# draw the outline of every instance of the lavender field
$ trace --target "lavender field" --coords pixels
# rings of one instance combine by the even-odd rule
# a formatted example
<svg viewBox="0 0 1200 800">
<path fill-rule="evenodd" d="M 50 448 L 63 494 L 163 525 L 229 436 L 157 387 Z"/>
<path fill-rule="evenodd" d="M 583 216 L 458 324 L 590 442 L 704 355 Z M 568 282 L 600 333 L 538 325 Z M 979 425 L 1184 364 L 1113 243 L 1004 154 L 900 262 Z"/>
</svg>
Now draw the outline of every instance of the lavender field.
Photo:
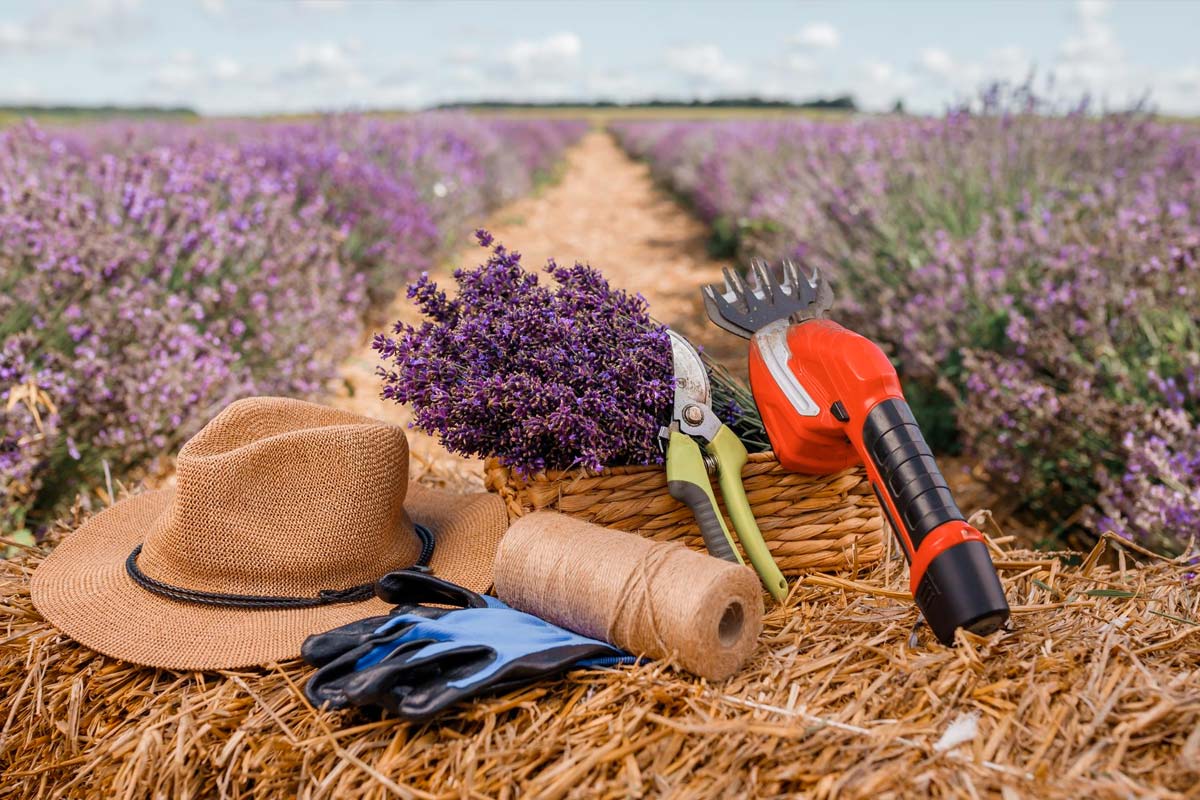
<svg viewBox="0 0 1200 800">
<path fill-rule="evenodd" d="M 318 395 L 347 353 L 360 343 L 369 314 L 411 276 L 435 264 L 487 212 L 527 191 L 552 168 L 566 146 L 583 135 L 585 125 L 564 121 L 482 119 L 462 114 L 426 114 L 393 119 L 341 116 L 306 122 L 114 123 L 50 130 L 28 123 L 0 130 L 0 500 L 0 529 L 7 535 L 34 528 L 84 490 L 153 466 L 229 401 L 248 394 Z"/>
<path fill-rule="evenodd" d="M 1179 550 L 1200 521 L 1200 129 L 1142 115 L 1051 109 L 1029 95 L 991 93 L 973 108 L 934 118 L 878 117 L 626 121 L 611 126 L 622 145 L 708 222 L 725 258 L 792 257 L 833 277 L 838 294 L 835 316 L 884 344 L 895 359 L 926 431 L 941 452 L 959 452 L 985 466 L 991 480 L 1054 533 L 1115 531 L 1161 550 Z M 110 122 L 49 129 L 26 123 L 0 130 L 0 528 L 9 533 L 36 528 L 84 490 L 146 472 L 232 398 L 252 393 L 320 396 L 379 310 L 410 277 L 442 260 L 490 212 L 527 192 L 585 131 L 579 122 L 422 113 L 400 118 L 337 116 L 302 122 Z M 639 274 L 609 276 L 636 291 Z M 604 203 L 602 185 L 589 188 L 588 202 Z"/>
<path fill-rule="evenodd" d="M 657 179 L 687 200 L 712 227 L 718 244 L 739 257 L 793 258 L 832 277 L 838 296 L 834 316 L 883 344 L 898 365 L 922 424 L 942 451 L 960 451 L 984 464 L 991 478 L 1055 532 L 1112 530 L 1157 549 L 1178 551 L 1200 527 L 1200 127 L 1159 122 L 1145 114 L 1050 109 L 1029 94 L 989 92 L 974 106 L 936 118 L 882 117 L 828 121 L 619 122 L 612 129 L 628 152 L 649 162 Z"/>
</svg>

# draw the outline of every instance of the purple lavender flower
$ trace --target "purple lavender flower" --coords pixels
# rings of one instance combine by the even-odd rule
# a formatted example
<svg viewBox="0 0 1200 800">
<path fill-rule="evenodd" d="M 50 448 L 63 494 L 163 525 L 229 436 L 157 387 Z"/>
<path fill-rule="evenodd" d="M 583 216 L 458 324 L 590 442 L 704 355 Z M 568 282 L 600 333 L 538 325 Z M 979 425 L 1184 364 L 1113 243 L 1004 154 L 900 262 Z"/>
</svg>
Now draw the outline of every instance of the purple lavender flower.
<svg viewBox="0 0 1200 800">
<path fill-rule="evenodd" d="M 673 392 L 671 349 L 665 327 L 651 322 L 644 299 L 611 288 L 599 272 L 581 263 L 565 268 L 551 260 L 544 268 L 556 286 L 545 286 L 521 265 L 520 255 L 493 241 L 485 230 L 475 236 L 491 252 L 482 266 L 453 272 L 458 291 L 453 300 L 426 274 L 410 286 L 409 293 L 427 320 L 417 327 L 397 322 L 394 337 L 378 335 L 372 344 L 387 364 L 379 369 L 385 398 L 414 406 L 416 427 L 439 436 L 449 450 L 469 456 L 493 456 L 522 472 L 582 467 L 594 470 L 621 464 L 659 463 L 656 433 L 669 415 Z"/>
<path fill-rule="evenodd" d="M 67 449 L 61 435 L 62 409 L 60 405 L 74 401 L 76 389 L 59 359 L 52 354 L 43 355 L 38 366 L 36 339 L 28 334 L 13 334 L 0 345 L 0 526 L 17 526 L 23 521 L 25 509 L 37 495 L 50 468 L 56 450 Z"/>
</svg>

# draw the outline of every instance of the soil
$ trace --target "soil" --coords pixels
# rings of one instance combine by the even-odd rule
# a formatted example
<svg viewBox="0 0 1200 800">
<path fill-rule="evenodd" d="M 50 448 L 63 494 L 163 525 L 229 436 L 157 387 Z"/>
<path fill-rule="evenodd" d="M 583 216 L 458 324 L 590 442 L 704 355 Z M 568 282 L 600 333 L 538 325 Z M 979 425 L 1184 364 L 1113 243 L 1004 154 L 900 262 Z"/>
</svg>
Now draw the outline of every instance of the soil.
<svg viewBox="0 0 1200 800">
<path fill-rule="evenodd" d="M 613 286 L 644 295 L 655 318 L 673 327 L 737 374 L 745 374 L 746 343 L 711 324 L 704 313 L 699 287 L 720 280 L 722 267 L 731 265 L 709 255 L 710 229 L 653 182 L 647 166 L 628 157 L 608 134 L 594 130 L 567 153 L 560 178 L 534 194 L 504 207 L 483 225 L 503 244 L 520 252 L 527 267 L 536 270 L 551 257 L 562 263 L 581 260 L 601 270 Z M 359 353 L 347 361 L 334 391 L 335 404 L 377 418 L 407 425 L 410 416 L 406 408 L 378 398 L 377 355 L 370 349 L 368 336 Z M 410 436 L 414 475 L 433 485 L 457 488 L 482 487 L 482 462 L 450 455 L 433 438 L 413 430 Z M 1001 530 L 1031 545 L 1041 534 L 1011 520 L 996 493 L 968 459 L 943 460 L 943 469 L 965 513 L 993 507 L 1004 520 Z M 471 238 L 464 237 L 464 245 L 442 268 L 446 274 L 454 267 L 479 264 L 483 252 Z M 419 317 L 402 292 L 397 295 L 383 319 L 415 322 Z"/>
</svg>

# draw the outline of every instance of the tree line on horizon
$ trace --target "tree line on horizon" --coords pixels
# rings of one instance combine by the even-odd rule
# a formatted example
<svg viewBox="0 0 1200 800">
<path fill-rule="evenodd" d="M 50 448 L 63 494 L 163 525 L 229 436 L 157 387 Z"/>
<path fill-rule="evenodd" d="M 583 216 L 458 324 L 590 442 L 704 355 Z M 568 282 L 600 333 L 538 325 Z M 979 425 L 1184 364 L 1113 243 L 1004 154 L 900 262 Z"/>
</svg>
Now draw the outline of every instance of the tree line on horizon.
<svg viewBox="0 0 1200 800">
<path fill-rule="evenodd" d="M 656 99 L 633 102 L 621 102 L 609 100 L 581 101 L 513 101 L 495 100 L 457 101 L 440 104 L 434 107 L 439 110 L 460 109 L 484 109 L 488 110 L 537 108 L 552 109 L 577 108 L 596 109 L 721 108 L 769 108 L 858 111 L 857 104 L 851 95 L 841 95 L 828 98 L 819 98 L 800 102 L 751 96 L 745 97 L 726 97 L 707 100 Z"/>
<path fill-rule="evenodd" d="M 858 106 L 851 95 L 842 95 L 799 102 L 757 97 L 731 97 L 706 100 L 658 99 L 635 102 L 619 102 L 610 100 L 533 102 L 497 100 L 454 101 L 432 106 L 434 110 L 466 110 L 543 109 L 550 110 L 570 108 L 599 109 L 742 108 L 858 111 Z M 48 104 L 0 104 L 0 116 L 67 117 L 104 117 L 121 116 L 144 117 L 198 118 L 203 114 L 189 106 Z"/>
</svg>

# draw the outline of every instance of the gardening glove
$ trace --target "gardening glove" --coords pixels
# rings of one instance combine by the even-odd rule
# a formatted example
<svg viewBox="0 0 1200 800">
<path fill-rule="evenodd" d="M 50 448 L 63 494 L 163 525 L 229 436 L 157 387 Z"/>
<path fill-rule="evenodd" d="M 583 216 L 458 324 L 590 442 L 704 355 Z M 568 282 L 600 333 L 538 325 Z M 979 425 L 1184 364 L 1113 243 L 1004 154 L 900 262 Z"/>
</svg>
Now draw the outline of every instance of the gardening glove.
<svg viewBox="0 0 1200 800">
<path fill-rule="evenodd" d="M 388 615 L 366 619 L 308 638 L 301 649 L 304 660 L 319 668 L 304 688 L 306 695 L 315 706 L 379 706 L 410 720 L 426 720 L 459 701 L 483 693 L 494 693 L 525 685 L 575 666 L 595 666 L 632 663 L 635 659 L 609 644 L 569 632 L 539 618 L 510 608 L 498 599 L 481 595 L 421 572 L 403 570 L 387 575 L 376 584 L 376 596 L 399 605 Z M 450 608 L 430 607 L 427 602 L 455 606 Z"/>
</svg>

